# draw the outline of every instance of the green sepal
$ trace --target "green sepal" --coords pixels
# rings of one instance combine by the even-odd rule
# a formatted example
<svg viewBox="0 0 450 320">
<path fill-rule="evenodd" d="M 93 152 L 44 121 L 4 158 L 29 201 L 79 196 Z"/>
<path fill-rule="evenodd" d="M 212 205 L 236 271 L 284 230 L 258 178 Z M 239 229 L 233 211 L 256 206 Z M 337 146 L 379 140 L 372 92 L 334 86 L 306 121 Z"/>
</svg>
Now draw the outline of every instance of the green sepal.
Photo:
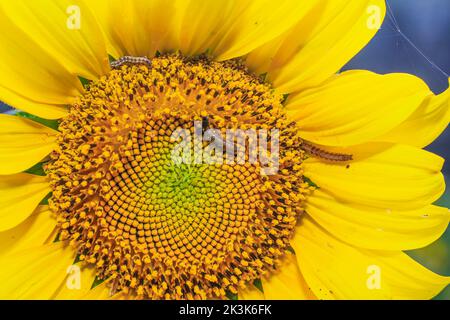
<svg viewBox="0 0 450 320">
<path fill-rule="evenodd" d="M 49 193 L 40 203 L 40 205 L 47 205 L 49 204 L 49 200 L 52 196 L 52 193 Z"/>
<path fill-rule="evenodd" d="M 303 176 L 303 178 L 304 182 L 305 182 L 309 185 L 315 188 L 319 189 L 321 188 L 312 181 L 312 180 L 305 176 Z"/>
<path fill-rule="evenodd" d="M 234 294 L 229 291 L 228 292 L 227 290 L 226 295 L 229 300 L 238 300 L 238 295 L 236 294 Z"/>
<path fill-rule="evenodd" d="M 90 80 L 80 76 L 78 77 L 80 81 L 84 88 L 88 88 L 89 87 L 91 82 Z"/>
<path fill-rule="evenodd" d="M 253 284 L 257 289 L 263 293 L 264 293 L 264 291 L 261 279 L 258 279 L 254 280 Z"/>
<path fill-rule="evenodd" d="M 45 162 L 41 162 L 34 165 L 34 166 L 25 171 L 25 173 L 27 173 L 40 176 L 46 176 L 46 175 L 45 171 L 43 167 L 45 164 Z"/>
</svg>

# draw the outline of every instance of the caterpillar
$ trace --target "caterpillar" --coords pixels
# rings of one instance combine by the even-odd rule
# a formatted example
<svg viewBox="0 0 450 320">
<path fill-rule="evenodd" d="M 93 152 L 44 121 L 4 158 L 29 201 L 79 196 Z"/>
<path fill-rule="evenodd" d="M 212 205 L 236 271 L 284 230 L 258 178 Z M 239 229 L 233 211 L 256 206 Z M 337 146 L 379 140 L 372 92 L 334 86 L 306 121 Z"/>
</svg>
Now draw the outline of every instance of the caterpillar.
<svg viewBox="0 0 450 320">
<path fill-rule="evenodd" d="M 344 162 L 348 161 L 353 160 L 353 155 L 346 154 L 334 153 L 324 150 L 306 141 L 303 141 L 302 144 L 304 150 L 311 155 L 322 159 L 325 160 L 337 162 Z"/>
<path fill-rule="evenodd" d="M 117 60 L 110 63 L 111 68 L 116 69 L 126 64 L 141 64 L 146 65 L 150 67 L 151 65 L 151 60 L 146 57 L 145 57 L 123 56 L 125 57 L 122 57 Z"/>
</svg>

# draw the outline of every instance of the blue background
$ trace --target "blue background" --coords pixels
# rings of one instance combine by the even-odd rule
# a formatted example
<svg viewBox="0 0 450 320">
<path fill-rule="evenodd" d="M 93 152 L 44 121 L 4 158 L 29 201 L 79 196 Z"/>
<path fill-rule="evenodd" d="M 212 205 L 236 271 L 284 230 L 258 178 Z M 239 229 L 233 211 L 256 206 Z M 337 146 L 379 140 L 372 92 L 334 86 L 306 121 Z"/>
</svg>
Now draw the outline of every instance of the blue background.
<svg viewBox="0 0 450 320">
<path fill-rule="evenodd" d="M 389 0 L 388 4 L 390 9 L 380 30 L 368 46 L 343 68 L 343 70 L 356 69 L 368 69 L 379 73 L 400 72 L 411 73 L 425 80 L 432 90 L 436 93 L 444 91 L 448 86 L 448 74 L 450 74 L 450 0 Z M 447 230 L 446 234 L 438 241 L 426 248 L 410 252 L 416 259 L 433 270 L 442 274 L 450 275 L 450 230 Z M 448 185 L 450 181 L 450 131 L 448 128 L 434 143 L 426 149 L 436 153 L 449 160 L 445 163 L 444 172 Z M 450 192 L 448 191 L 437 204 L 450 207 Z M 448 287 L 438 298 L 443 299 L 450 299 L 450 290 Z M 0 113 L 10 109 L 0 102 Z"/>
</svg>

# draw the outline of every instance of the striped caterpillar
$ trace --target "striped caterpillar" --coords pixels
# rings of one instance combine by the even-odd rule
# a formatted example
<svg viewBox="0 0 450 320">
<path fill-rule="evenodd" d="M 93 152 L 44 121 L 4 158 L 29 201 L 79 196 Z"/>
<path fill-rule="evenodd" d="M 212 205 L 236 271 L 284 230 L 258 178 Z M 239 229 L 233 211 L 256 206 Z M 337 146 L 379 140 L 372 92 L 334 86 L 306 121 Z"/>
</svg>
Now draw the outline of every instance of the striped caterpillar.
<svg viewBox="0 0 450 320">
<path fill-rule="evenodd" d="M 322 159 L 325 160 L 337 162 L 344 162 L 348 161 L 353 160 L 353 156 L 348 154 L 333 153 L 328 151 L 326 151 L 314 145 L 309 142 L 303 141 L 302 145 L 304 150 L 311 155 Z"/>
<path fill-rule="evenodd" d="M 125 57 L 122 57 L 117 60 L 110 63 L 111 67 L 111 68 L 116 69 L 126 64 L 136 64 L 136 65 L 140 64 L 147 65 L 149 68 L 151 65 L 151 60 L 146 57 L 145 57 L 123 56 Z"/>
</svg>

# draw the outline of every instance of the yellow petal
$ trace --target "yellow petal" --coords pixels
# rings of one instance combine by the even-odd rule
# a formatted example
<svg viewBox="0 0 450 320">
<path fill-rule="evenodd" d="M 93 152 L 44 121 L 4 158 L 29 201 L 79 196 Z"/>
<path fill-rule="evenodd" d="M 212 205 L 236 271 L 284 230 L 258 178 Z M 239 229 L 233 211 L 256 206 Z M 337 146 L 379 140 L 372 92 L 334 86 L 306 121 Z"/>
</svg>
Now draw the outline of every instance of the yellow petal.
<svg viewBox="0 0 450 320">
<path fill-rule="evenodd" d="M 25 173 L 7 176 L 0 176 L 0 232 L 13 228 L 22 222 L 31 215 L 40 202 L 46 195 L 50 193 L 50 186 L 46 177 L 38 176 Z"/>
<path fill-rule="evenodd" d="M 416 111 L 405 121 L 391 131 L 382 136 L 377 140 L 407 144 L 419 147 L 425 147 L 434 141 L 447 127 L 450 120 L 450 89 L 447 89 L 445 92 L 437 96 L 433 95 L 427 97 Z"/>
<path fill-rule="evenodd" d="M 265 300 L 264 294 L 256 287 L 253 285 L 249 285 L 248 287 L 239 291 L 238 295 L 238 299 L 241 300 Z"/>
<path fill-rule="evenodd" d="M 108 282 L 107 280 L 93 288 L 86 293 L 81 299 L 84 300 L 107 300 L 111 299 L 110 289 L 108 286 Z"/>
<path fill-rule="evenodd" d="M 65 66 L 70 73 L 90 79 L 96 79 L 105 74 L 109 71 L 109 61 L 106 47 L 101 30 L 94 16 L 82 0 L 39 0 L 35 1 L 20 0 L 16 1 L 7 1 L 2 4 L 2 9 L 16 27 L 25 33 L 31 40 L 37 44 L 55 60 Z"/>
<path fill-rule="evenodd" d="M 289 93 L 313 87 L 318 85 L 337 72 L 369 42 L 383 21 L 385 13 L 385 5 L 384 0 L 364 0 L 358 1 L 336 0 L 311 1 L 315 7 L 308 7 L 307 14 L 299 20 L 297 24 L 287 32 L 272 41 L 250 53 L 247 59 L 248 64 L 259 73 L 268 73 L 268 78 L 281 93 Z"/>
<path fill-rule="evenodd" d="M 84 299 L 85 296 L 90 293 L 95 277 L 96 272 L 95 268 L 87 267 L 82 267 L 78 264 L 77 264 L 71 266 L 66 270 L 67 274 L 66 282 L 65 280 L 62 284 L 53 299 L 60 300 L 77 300 Z"/>
<path fill-rule="evenodd" d="M 306 214 L 302 219 L 301 225 L 297 228 L 295 236 L 291 243 L 296 253 L 300 269 L 315 295 L 321 299 L 429 299 L 435 296 L 449 284 L 449 278 L 437 275 L 419 264 L 402 252 L 390 251 L 376 251 L 359 249 L 339 241 L 314 223 Z"/>
<path fill-rule="evenodd" d="M 43 118 L 54 119 L 60 118 L 66 114 L 65 105 L 71 104 L 74 100 L 83 90 L 81 83 L 76 75 L 71 73 L 61 62 L 56 60 L 29 35 L 12 21 L 12 17 L 6 15 L 4 10 L 0 10 L 0 29 L 9 31 L 0 33 L 0 41 L 5 49 L 0 51 L 0 100 L 14 107 L 36 115 Z M 2 2 L 2 7 L 6 3 Z"/>
<path fill-rule="evenodd" d="M 53 243 L 46 245 L 36 247 L 6 256 L 0 258 L 0 296 L 1 299 L 48 299 L 52 298 L 59 287 L 65 280 L 68 267 L 71 266 L 74 260 L 74 251 L 63 243 Z"/>
<path fill-rule="evenodd" d="M 286 110 L 291 119 L 298 123 L 301 136 L 305 139 L 322 145 L 339 146 L 346 146 L 358 144 L 373 140 L 392 130 L 412 115 L 422 102 L 431 92 L 424 82 L 413 76 L 405 74 L 396 74 L 380 75 L 366 71 L 349 71 L 333 78 L 320 87 L 302 92 L 288 100 Z"/>
<path fill-rule="evenodd" d="M 437 240 L 445 231 L 449 223 L 450 213 L 448 209 L 432 205 L 413 210 L 391 210 L 349 203 L 333 196 L 325 190 L 319 189 L 307 198 L 306 210 L 311 217 L 326 230 L 341 240 L 353 245 L 369 249 L 386 250 L 409 250 L 423 247 Z"/>
<path fill-rule="evenodd" d="M 304 164 L 304 174 L 323 190 L 330 193 L 341 201 L 391 210 L 405 210 L 422 208 L 436 201 L 442 194 L 445 188 L 444 178 L 440 171 L 443 164 L 443 159 L 429 152 L 414 147 L 402 145 L 369 144 L 369 145 L 352 148 L 342 150 L 355 155 L 355 160 L 349 164 L 329 163 L 313 158 L 307 159 Z"/>
<path fill-rule="evenodd" d="M 119 292 L 109 297 L 108 300 L 129 300 L 133 298 L 127 294 L 126 294 L 123 292 Z"/>
<path fill-rule="evenodd" d="M 67 108 L 61 104 L 55 104 L 47 103 L 43 102 L 33 101 L 26 95 L 22 95 L 22 93 L 6 87 L 2 86 L 2 81 L 1 70 L 0 73 L 0 100 L 7 103 L 16 108 L 38 116 L 42 118 L 51 119 L 59 119 L 65 117 L 68 113 Z M 38 97 L 39 93 L 35 93 L 34 97 Z M 9 78 L 4 78 L 6 83 Z M 39 86 L 38 84 L 35 85 Z"/>
<path fill-rule="evenodd" d="M 152 57 L 158 51 L 162 52 L 168 50 L 173 50 L 173 40 L 169 37 L 173 37 L 174 21 L 176 14 L 175 6 L 178 1 L 153 0 L 122 1 L 120 0 L 97 0 L 91 1 L 88 4 L 100 23 L 103 31 L 108 43 L 108 51 L 116 58 L 127 55 L 138 56 L 148 56 Z"/>
<path fill-rule="evenodd" d="M 209 45 L 213 54 L 220 60 L 225 60 L 242 56 L 257 48 L 287 31 L 297 23 L 300 18 L 304 15 L 313 4 L 313 1 L 284 0 L 278 1 L 267 0 L 247 1 L 237 0 L 236 7 L 240 10 L 233 10 L 232 13 L 223 10 L 221 14 L 222 25 L 218 24 L 219 29 L 215 35 L 216 37 Z M 205 37 L 211 38 L 211 30 L 204 29 L 200 33 Z M 201 21 L 202 17 L 197 17 L 197 21 Z M 225 3 L 229 1 L 217 1 Z M 241 3 L 245 3 L 244 8 Z"/>
<path fill-rule="evenodd" d="M 48 207 L 49 206 L 39 206 L 25 221 L 14 228 L 0 233 L 0 256 L 4 256 L 4 255 L 18 252 L 48 243 L 54 239 L 54 233 L 56 226 L 56 221 Z"/>
<path fill-rule="evenodd" d="M 179 50 L 186 55 L 192 55 L 204 53 L 219 41 L 225 35 L 226 25 L 230 26 L 231 20 L 242 14 L 249 5 L 248 0 L 240 1 L 229 1 L 220 0 L 216 1 L 175 1 L 172 9 L 174 13 L 174 17 L 171 22 L 169 35 L 172 42 L 167 46 L 175 50 Z"/>
<path fill-rule="evenodd" d="M 115 0 L 111 1 L 95 1 L 90 5 L 99 16 L 106 36 L 110 43 L 111 51 L 116 57 L 126 55 L 153 56 L 157 50 L 161 52 L 179 50 L 186 55 L 193 55 L 208 52 L 222 60 L 241 56 L 279 35 L 293 26 L 309 4 L 293 0 L 283 0 L 275 2 L 268 0 L 259 0 L 255 1 L 245 0 L 190 1 L 180 0 L 173 1 L 155 0 L 142 0 L 125 2 Z M 121 23 L 116 23 L 119 18 Z"/>
<path fill-rule="evenodd" d="M 268 276 L 263 282 L 264 295 L 267 300 L 313 300 L 315 297 L 305 280 L 298 267 L 295 254 L 291 254 L 289 253 L 284 262 L 276 272 Z"/>
<path fill-rule="evenodd" d="M 46 157 L 55 147 L 55 143 L 57 132 L 47 127 L 35 122 L 18 116 L 0 115 L 0 175 L 6 175 L 19 173 L 28 169 Z"/>
</svg>

